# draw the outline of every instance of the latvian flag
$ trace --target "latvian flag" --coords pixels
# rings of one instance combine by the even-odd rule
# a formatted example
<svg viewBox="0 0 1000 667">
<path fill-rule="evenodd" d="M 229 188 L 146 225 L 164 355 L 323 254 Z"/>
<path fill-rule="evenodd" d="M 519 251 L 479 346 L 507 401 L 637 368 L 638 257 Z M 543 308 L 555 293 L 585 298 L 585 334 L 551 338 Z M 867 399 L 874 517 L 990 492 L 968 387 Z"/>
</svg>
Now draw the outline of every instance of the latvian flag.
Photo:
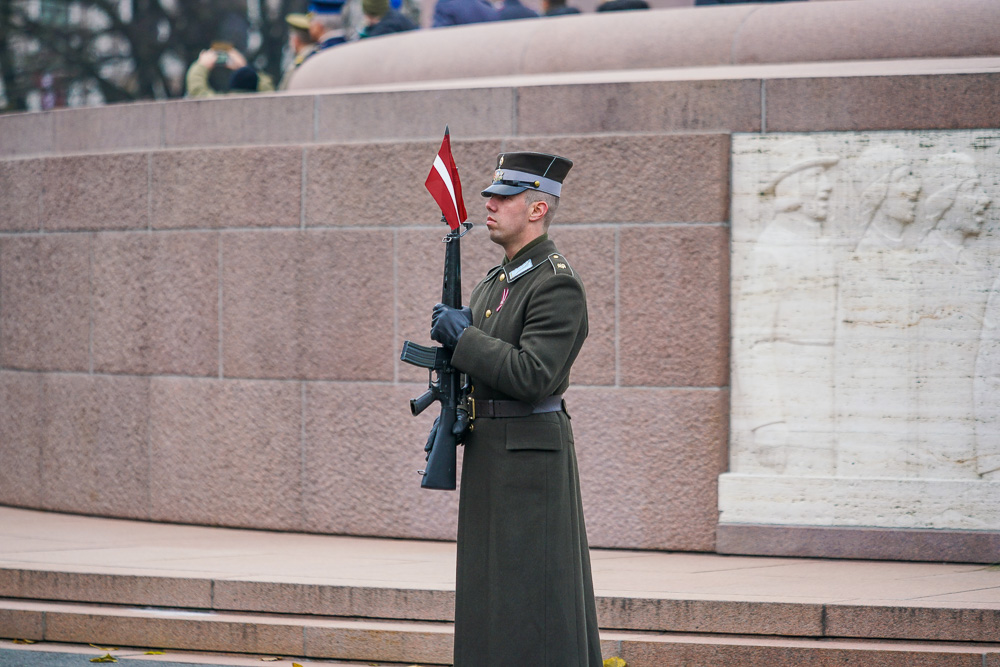
<svg viewBox="0 0 1000 667">
<path fill-rule="evenodd" d="M 467 214 L 464 204 L 458 171 L 451 153 L 449 129 L 446 127 L 444 138 L 429 174 L 425 182 L 425 186 L 438 204 L 445 219 L 453 230 L 458 229 L 461 223 L 467 221 Z"/>
</svg>

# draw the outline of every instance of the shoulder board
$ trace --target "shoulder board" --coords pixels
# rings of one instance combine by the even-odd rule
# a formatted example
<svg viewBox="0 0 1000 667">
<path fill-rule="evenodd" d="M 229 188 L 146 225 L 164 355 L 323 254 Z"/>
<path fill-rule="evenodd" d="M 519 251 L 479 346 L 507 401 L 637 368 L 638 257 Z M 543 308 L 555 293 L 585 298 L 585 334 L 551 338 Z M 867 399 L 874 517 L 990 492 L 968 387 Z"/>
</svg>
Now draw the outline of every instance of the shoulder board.
<svg viewBox="0 0 1000 667">
<path fill-rule="evenodd" d="M 558 253 L 553 253 L 548 256 L 548 259 L 553 269 L 556 274 L 562 274 L 571 276 L 575 275 L 574 271 L 566 258 L 562 255 Z"/>
</svg>

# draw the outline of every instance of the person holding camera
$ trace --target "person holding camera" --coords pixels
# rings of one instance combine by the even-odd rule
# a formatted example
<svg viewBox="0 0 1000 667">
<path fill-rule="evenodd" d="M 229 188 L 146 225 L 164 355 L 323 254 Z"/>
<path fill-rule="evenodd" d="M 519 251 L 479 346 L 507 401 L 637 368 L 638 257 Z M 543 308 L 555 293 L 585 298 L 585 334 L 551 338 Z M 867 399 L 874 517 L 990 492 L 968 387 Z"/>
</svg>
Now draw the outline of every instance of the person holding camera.
<svg viewBox="0 0 1000 667">
<path fill-rule="evenodd" d="M 228 93 L 249 93 L 275 91 L 273 79 L 264 72 L 259 72 L 247 64 L 246 58 L 232 46 L 215 44 L 212 48 L 203 50 L 196 61 L 189 68 L 186 75 L 186 97 L 208 97 Z M 228 85 L 222 90 L 216 89 L 209 80 L 213 77 L 213 73 L 225 69 L 232 70 L 228 75 Z"/>
</svg>

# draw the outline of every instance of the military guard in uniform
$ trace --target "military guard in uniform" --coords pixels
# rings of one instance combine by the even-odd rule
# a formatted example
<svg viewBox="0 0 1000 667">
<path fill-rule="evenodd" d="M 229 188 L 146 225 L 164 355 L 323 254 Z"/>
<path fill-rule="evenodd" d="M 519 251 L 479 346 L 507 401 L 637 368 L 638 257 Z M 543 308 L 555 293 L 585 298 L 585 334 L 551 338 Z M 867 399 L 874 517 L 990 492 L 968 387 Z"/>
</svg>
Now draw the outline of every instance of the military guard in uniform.
<svg viewBox="0 0 1000 667">
<path fill-rule="evenodd" d="M 492 184 L 484 190 L 490 239 L 504 249 L 504 262 L 491 270 L 472 292 L 470 307 L 457 309 L 437 304 L 432 314 L 432 338 L 453 350 L 452 365 L 469 376 L 472 386 L 469 408 L 474 418 L 464 441 L 458 532 L 454 662 L 457 667 L 532 665 L 551 667 L 597 667 L 602 664 L 588 546 L 570 418 L 562 395 L 568 387 L 570 370 L 588 333 L 586 294 L 580 276 L 546 235 L 572 162 L 562 157 L 540 153 L 514 152 L 499 155 Z"/>
</svg>

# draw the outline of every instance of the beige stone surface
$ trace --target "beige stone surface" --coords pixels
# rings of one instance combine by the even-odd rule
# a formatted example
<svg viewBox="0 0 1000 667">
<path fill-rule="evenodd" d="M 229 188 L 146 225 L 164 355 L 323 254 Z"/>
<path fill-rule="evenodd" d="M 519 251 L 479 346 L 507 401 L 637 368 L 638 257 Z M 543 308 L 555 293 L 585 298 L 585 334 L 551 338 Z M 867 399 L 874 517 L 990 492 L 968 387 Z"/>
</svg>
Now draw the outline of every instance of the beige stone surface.
<svg viewBox="0 0 1000 667">
<path fill-rule="evenodd" d="M 409 413 L 408 400 L 424 390 L 419 386 L 316 384 L 306 385 L 304 402 L 303 495 L 305 501 L 304 520 L 311 530 L 324 533 L 455 539 L 458 493 L 421 490 L 418 470 L 424 467 L 424 444 L 434 418 L 441 409 L 435 404 L 415 420 Z"/>
<path fill-rule="evenodd" d="M 628 227 L 621 230 L 621 256 L 629 258 L 620 268 L 620 322 L 621 384 L 635 386 L 709 387 L 726 385 L 728 375 L 728 233 L 725 227 L 710 225 L 672 225 L 663 227 Z"/>
<path fill-rule="evenodd" d="M 41 225 L 40 212 L 41 195 L 43 180 L 42 174 L 44 161 L 35 159 L 0 161 L 0 209 L 5 213 L 0 218 L 0 231 L 19 232 L 38 231 Z"/>
<path fill-rule="evenodd" d="M 844 77 L 824 79 L 777 79 L 766 82 L 766 129 L 771 132 L 874 130 L 891 130 L 900 128 L 900 109 L 906 109 L 906 129 L 959 128 L 982 128 L 995 127 L 1000 104 L 996 94 L 1000 74 L 990 73 L 957 73 L 952 76 Z"/>
<path fill-rule="evenodd" d="M 44 502 L 41 476 L 44 440 L 42 431 L 44 422 L 43 397 L 43 378 L 42 374 L 1 371 L 0 376 L 0 406 L 16 406 L 16 409 L 0 409 L 0 441 L 3 445 L 3 463 L 0 467 L 0 503 L 16 505 L 41 506 Z"/>
<path fill-rule="evenodd" d="M 4 114 L 2 126 L 4 131 L 0 131 L 0 156 L 21 155 L 39 155 L 51 152 L 54 145 L 53 118 L 54 114 L 50 112 L 37 113 Z"/>
<path fill-rule="evenodd" d="M 232 146 L 248 144 L 297 144 L 314 139 L 314 101 L 311 97 L 276 94 L 255 94 L 192 99 L 168 102 L 163 107 L 163 145 L 169 148 L 179 147 Z"/>
<path fill-rule="evenodd" d="M 302 529 L 302 493 L 298 481 L 301 467 L 300 452 L 301 415 L 300 384 L 295 382 L 224 381 L 179 378 L 153 378 L 150 388 L 149 447 L 149 517 L 155 520 L 213 524 L 223 521 L 229 525 L 291 530 Z"/>
<path fill-rule="evenodd" d="M 60 154 L 80 152 L 156 149 L 163 145 L 162 133 L 164 104 L 135 102 L 127 104 L 117 104 L 101 107 L 56 110 L 52 113 L 53 135 L 53 150 Z"/>
<path fill-rule="evenodd" d="M 325 230 L 273 231 L 224 236 L 222 252 L 223 372 L 228 377 L 296 378 L 362 381 L 392 381 L 394 354 L 392 300 L 385 297 L 392 294 L 393 272 L 373 259 L 383 252 L 392 253 L 392 232 L 371 229 Z"/>
<path fill-rule="evenodd" d="M 89 260 L 92 239 L 84 235 L 50 235 L 44 236 L 1 238 L 0 243 L 0 360 L 5 368 L 31 370 L 85 371 L 90 367 L 89 336 Z"/>
<path fill-rule="evenodd" d="M 62 374 L 46 377 L 43 386 L 43 457 L 41 463 L 43 506 L 49 509 L 145 519 L 149 517 L 150 458 L 148 449 L 150 396 L 148 378 Z"/>
<path fill-rule="evenodd" d="M 954 0 L 945 4 L 935 0 L 846 0 L 839 2 L 779 3 L 687 8 L 638 12 L 590 13 L 558 18 L 557 22 L 503 22 L 452 27 L 447 31 L 414 31 L 386 41 L 352 44 L 350 49 L 329 50 L 305 62 L 291 82 L 294 91 L 398 82 L 410 82 L 558 72 L 598 71 L 766 63 L 791 63 L 935 57 L 964 57 L 999 54 L 991 26 L 996 23 L 1000 10 L 989 0 Z M 493 44 L 505 44 L 505 57 L 496 57 Z"/>
<path fill-rule="evenodd" d="M 100 155 L 47 158 L 43 164 L 43 177 L 45 185 L 41 192 L 41 216 L 42 228 L 47 231 L 146 229 L 149 224 L 148 186 L 149 180 L 149 158 L 145 153 Z"/>
<path fill-rule="evenodd" d="M 641 133 L 725 131 L 751 132 L 760 130 L 761 83 L 757 79 L 733 80 L 597 83 L 590 85 L 547 85 L 525 86 L 518 89 L 518 128 L 524 135 L 545 135 L 571 133 L 635 132 Z M 561 109 L 560 113 L 552 114 L 553 104 Z"/>
<path fill-rule="evenodd" d="M 151 225 L 154 229 L 207 229 L 261 227 L 299 227 L 301 220 L 302 179 L 302 149 L 295 147 L 257 147 L 253 148 L 203 149 L 158 152 L 151 155 L 150 199 Z"/>
<path fill-rule="evenodd" d="M 589 538 L 592 546 L 705 551 L 713 550 L 717 514 L 710 504 L 716 496 L 716 478 L 725 467 L 725 459 L 714 445 L 727 432 L 726 392 L 719 390 L 609 389 L 571 388 L 566 400 L 573 424 Z"/>
<path fill-rule="evenodd" d="M 218 374 L 219 368 L 219 238 L 217 232 L 152 235 L 145 233 L 96 235 L 93 242 L 92 278 L 93 364 L 97 372 L 143 374 L 167 374 L 201 376 Z"/>
<path fill-rule="evenodd" d="M 439 141 L 446 125 L 454 138 L 506 136 L 515 133 L 515 90 L 508 88 L 470 88 L 441 91 L 418 90 L 389 93 L 316 94 L 316 141 L 353 142 L 379 139 L 388 136 Z M 344 118 L 350 118 L 353 122 L 346 123 Z"/>
</svg>

